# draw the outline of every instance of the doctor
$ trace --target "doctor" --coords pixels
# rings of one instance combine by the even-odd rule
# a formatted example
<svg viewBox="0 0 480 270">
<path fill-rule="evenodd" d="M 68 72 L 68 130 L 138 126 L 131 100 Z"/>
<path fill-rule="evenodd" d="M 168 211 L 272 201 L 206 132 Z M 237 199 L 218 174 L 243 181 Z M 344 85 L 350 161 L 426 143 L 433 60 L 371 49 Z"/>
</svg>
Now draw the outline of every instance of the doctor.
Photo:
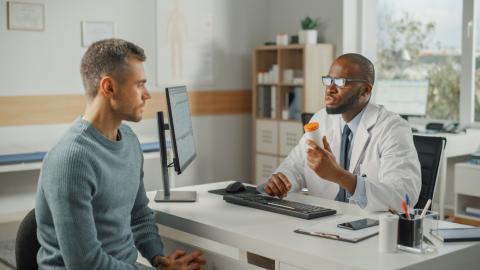
<svg viewBox="0 0 480 270">
<path fill-rule="evenodd" d="M 397 115 L 370 101 L 375 75 L 373 64 L 364 56 L 357 54 L 344 54 L 336 59 L 331 66 L 328 76 L 321 77 L 326 88 L 325 95 L 325 108 L 318 112 L 312 117 L 311 122 L 318 122 L 323 142 L 319 145 L 303 137 L 266 183 L 258 188 L 272 196 L 284 197 L 289 192 L 297 192 L 307 187 L 310 195 L 346 202 L 354 203 L 370 211 L 382 211 L 392 208 L 400 210 L 402 201 L 407 193 L 414 205 L 418 199 L 421 187 L 421 174 L 419 161 L 413 142 L 413 137 L 408 123 Z"/>
</svg>

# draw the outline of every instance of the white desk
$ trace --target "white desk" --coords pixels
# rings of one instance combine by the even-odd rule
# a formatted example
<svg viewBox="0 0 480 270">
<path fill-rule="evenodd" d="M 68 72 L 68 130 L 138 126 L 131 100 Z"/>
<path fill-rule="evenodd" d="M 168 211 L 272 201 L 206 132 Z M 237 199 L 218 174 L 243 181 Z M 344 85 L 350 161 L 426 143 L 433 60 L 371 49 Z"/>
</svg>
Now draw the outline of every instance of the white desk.
<svg viewBox="0 0 480 270">
<path fill-rule="evenodd" d="M 471 242 L 443 244 L 436 242 L 440 247 L 436 253 L 419 255 L 402 252 L 391 254 L 383 254 L 378 252 L 378 236 L 368 239 L 356 244 L 298 234 L 293 232 L 294 229 L 318 223 L 325 219 L 305 220 L 231 204 L 224 202 L 221 196 L 209 193 L 208 190 L 222 188 L 226 186 L 228 182 L 215 183 L 181 188 L 177 190 L 198 190 L 198 200 L 194 203 L 156 203 L 152 200 L 156 192 L 149 192 L 150 206 L 156 213 L 161 235 L 168 236 L 168 238 L 187 242 L 192 245 L 206 248 L 237 260 L 246 261 L 244 255 L 246 251 L 274 259 L 277 270 L 290 269 L 471 269 L 477 269 L 480 264 L 480 242 Z M 377 216 L 367 214 L 356 206 L 299 194 L 289 194 L 288 199 L 335 209 L 341 214 L 349 214 L 361 216 Z M 218 244 L 215 249 L 213 242 Z"/>
</svg>

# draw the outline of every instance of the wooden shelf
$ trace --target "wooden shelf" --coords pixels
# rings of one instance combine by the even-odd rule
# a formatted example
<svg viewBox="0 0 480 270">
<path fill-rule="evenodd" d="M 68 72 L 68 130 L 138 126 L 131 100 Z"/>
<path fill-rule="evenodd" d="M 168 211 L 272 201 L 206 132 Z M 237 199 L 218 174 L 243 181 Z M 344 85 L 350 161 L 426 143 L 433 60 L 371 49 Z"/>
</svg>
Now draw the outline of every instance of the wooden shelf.
<svg viewBox="0 0 480 270">
<path fill-rule="evenodd" d="M 280 84 L 276 83 L 262 83 L 260 84 L 261 83 L 257 84 L 257 87 L 262 86 L 277 86 Z"/>
<path fill-rule="evenodd" d="M 280 83 L 279 86 L 295 87 L 299 86 L 303 87 L 304 85 L 305 84 L 301 84 L 285 83 Z"/>
<path fill-rule="evenodd" d="M 301 120 L 294 120 L 299 118 L 301 112 L 316 112 L 323 107 L 323 87 L 318 75 L 327 74 L 334 57 L 334 49 L 332 44 L 293 44 L 285 46 L 258 46 L 253 53 L 252 70 L 252 91 L 253 138 L 252 161 L 254 183 L 262 182 L 266 179 L 256 179 L 260 177 L 264 178 L 274 171 L 279 164 L 296 144 L 293 143 L 299 140 L 303 134 Z M 273 65 L 278 65 L 278 83 L 264 84 L 257 84 L 258 73 L 271 69 Z M 303 83 L 284 83 L 283 72 L 288 69 L 294 71 L 294 77 L 303 79 Z M 291 105 L 293 101 L 296 107 L 294 114 L 288 116 L 295 119 L 282 120 L 282 111 L 287 109 L 292 110 Z M 295 90 L 298 86 L 303 89 Z M 273 113 L 274 117 L 267 117 Z M 275 89 L 273 93 L 271 89 Z"/>
<path fill-rule="evenodd" d="M 290 44 L 288 45 L 279 45 L 281 46 L 273 45 L 264 45 L 256 47 L 256 50 L 259 51 L 263 51 L 268 50 L 266 51 L 287 50 L 302 50 L 309 45 L 301 44 Z"/>
</svg>

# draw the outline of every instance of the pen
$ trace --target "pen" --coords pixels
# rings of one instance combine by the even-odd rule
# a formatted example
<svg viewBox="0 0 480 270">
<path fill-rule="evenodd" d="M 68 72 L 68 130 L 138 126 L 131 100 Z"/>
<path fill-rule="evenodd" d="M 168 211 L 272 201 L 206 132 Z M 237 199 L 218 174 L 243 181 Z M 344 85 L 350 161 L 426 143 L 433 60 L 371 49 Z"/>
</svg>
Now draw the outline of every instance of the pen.
<svg viewBox="0 0 480 270">
<path fill-rule="evenodd" d="M 429 208 L 431 204 L 431 199 L 429 199 L 426 204 L 423 210 L 422 211 L 420 218 L 424 218 L 426 214 L 426 213 Z"/>
<path fill-rule="evenodd" d="M 295 232 L 308 235 L 318 236 L 327 238 L 336 239 L 341 239 L 339 235 L 327 233 L 315 232 L 306 231 L 301 229 L 296 229 Z"/>
<path fill-rule="evenodd" d="M 338 239 L 340 238 L 339 235 L 326 233 L 314 232 L 309 233 L 313 235 L 320 236 L 334 239 Z"/>
<path fill-rule="evenodd" d="M 405 201 L 402 201 L 402 208 L 404 212 L 407 219 L 410 220 L 410 217 L 407 205 Z"/>
<path fill-rule="evenodd" d="M 410 199 L 407 193 L 405 196 L 406 200 L 407 210 L 407 213 L 410 220 L 410 216 L 409 212 L 411 204 L 410 203 Z"/>
</svg>

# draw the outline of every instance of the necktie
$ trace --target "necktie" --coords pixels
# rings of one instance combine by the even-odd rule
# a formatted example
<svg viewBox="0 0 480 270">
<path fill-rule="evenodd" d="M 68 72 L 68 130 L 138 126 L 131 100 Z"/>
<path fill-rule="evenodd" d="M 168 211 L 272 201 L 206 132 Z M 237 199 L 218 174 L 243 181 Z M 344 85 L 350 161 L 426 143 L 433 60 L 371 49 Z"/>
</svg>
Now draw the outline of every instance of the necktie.
<svg viewBox="0 0 480 270">
<path fill-rule="evenodd" d="M 348 153 L 349 153 L 350 141 L 349 137 L 351 133 L 351 131 L 348 126 L 349 125 L 345 125 L 342 134 L 341 142 L 340 157 L 340 164 L 344 169 L 348 170 L 350 161 Z M 336 201 L 346 202 L 346 192 L 344 188 L 340 186 L 340 189 L 335 198 Z"/>
</svg>

